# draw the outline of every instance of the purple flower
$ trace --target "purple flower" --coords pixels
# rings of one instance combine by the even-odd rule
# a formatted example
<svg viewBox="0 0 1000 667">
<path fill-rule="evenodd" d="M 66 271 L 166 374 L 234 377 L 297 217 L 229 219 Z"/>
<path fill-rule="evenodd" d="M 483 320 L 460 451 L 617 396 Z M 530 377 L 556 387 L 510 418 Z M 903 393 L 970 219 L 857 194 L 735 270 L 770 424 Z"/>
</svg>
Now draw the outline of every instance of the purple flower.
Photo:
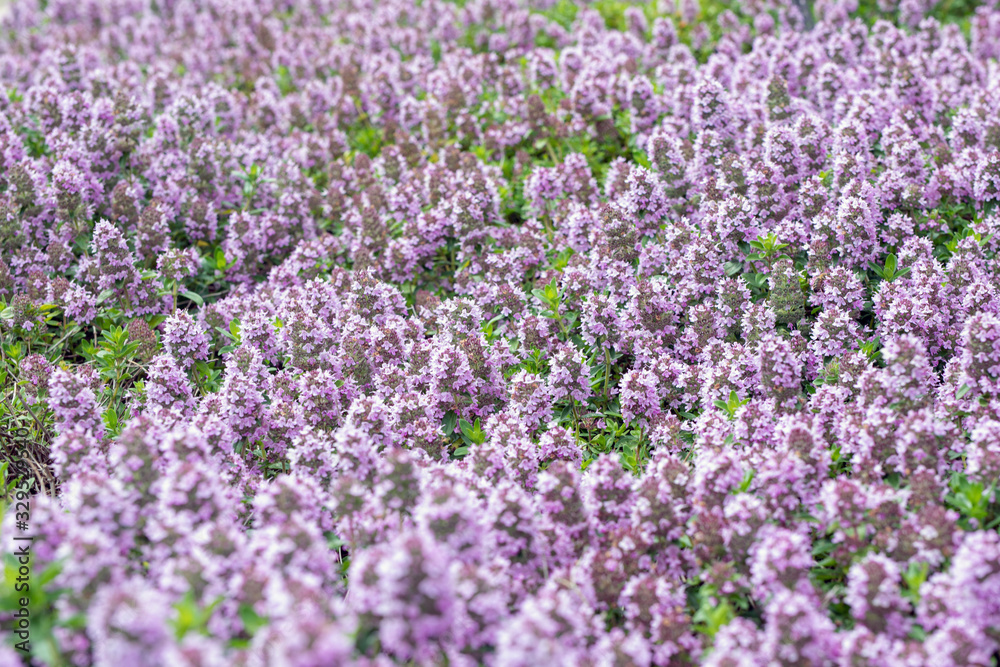
<svg viewBox="0 0 1000 667">
<path fill-rule="evenodd" d="M 61 368 L 55 369 L 49 379 L 48 386 L 48 402 L 57 420 L 57 431 L 62 432 L 73 431 L 84 432 L 91 431 L 99 440 L 103 433 L 103 423 L 100 417 L 97 393 L 100 389 L 102 383 L 93 369 L 86 366 L 75 372 L 68 371 Z"/>
<path fill-rule="evenodd" d="M 191 369 L 197 361 L 207 360 L 211 340 L 204 327 L 193 319 L 187 312 L 181 311 L 168 318 L 164 324 L 163 343 L 165 349 L 175 360 L 180 368 L 186 371 Z"/>
</svg>

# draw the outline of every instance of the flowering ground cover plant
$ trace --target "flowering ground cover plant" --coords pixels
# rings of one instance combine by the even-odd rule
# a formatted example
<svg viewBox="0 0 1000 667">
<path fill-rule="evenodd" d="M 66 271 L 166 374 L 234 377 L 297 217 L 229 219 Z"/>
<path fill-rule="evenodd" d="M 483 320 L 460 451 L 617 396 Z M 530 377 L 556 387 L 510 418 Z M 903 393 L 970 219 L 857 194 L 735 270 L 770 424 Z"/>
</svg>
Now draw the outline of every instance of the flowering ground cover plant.
<svg viewBox="0 0 1000 667">
<path fill-rule="evenodd" d="M 527 0 L 19 0 L 0 27 L 0 428 L 22 435 L 2 448 L 4 587 L 0 592 L 0 665 L 633 665 L 997 665 L 1000 647 L 1000 264 L 1000 6 L 952 0 L 652 3 Z M 30 539 L 29 592 L 18 593 L 17 538 Z M 30 525 L 15 515 L 13 484 L 32 485 Z M 30 643 L 13 631 L 27 595 Z"/>
</svg>

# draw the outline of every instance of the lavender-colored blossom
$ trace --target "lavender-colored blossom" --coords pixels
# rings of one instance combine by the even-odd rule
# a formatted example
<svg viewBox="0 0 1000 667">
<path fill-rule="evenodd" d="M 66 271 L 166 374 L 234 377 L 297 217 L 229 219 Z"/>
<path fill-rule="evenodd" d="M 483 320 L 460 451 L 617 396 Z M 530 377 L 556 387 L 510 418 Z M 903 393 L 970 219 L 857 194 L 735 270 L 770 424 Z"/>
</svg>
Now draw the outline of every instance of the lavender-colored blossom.
<svg viewBox="0 0 1000 667">
<path fill-rule="evenodd" d="M 900 584 L 902 579 L 899 567 L 895 562 L 883 556 L 870 554 L 852 567 L 849 573 L 845 600 L 850 607 L 852 616 L 874 632 L 887 634 L 891 637 L 903 637 L 909 629 L 909 624 L 906 618 L 909 608 L 908 602 L 902 597 Z"/>
<path fill-rule="evenodd" d="M 176 361 L 182 369 L 187 370 L 191 368 L 195 362 L 207 359 L 210 340 L 208 334 L 200 324 L 193 320 L 189 314 L 182 311 L 168 318 L 164 325 L 163 344 L 165 349 Z"/>
<path fill-rule="evenodd" d="M 44 356 L 37 354 L 28 355 L 21 363 L 19 367 L 20 377 L 23 383 L 22 388 L 27 404 L 32 405 L 39 401 L 40 394 L 44 394 L 47 390 L 48 379 L 53 369 Z"/>
<path fill-rule="evenodd" d="M 104 431 L 98 408 L 98 392 L 102 383 L 91 367 L 84 367 L 75 372 L 60 368 L 53 371 L 48 383 L 49 404 L 57 420 L 57 430 L 61 432 L 74 431 L 93 432 L 99 439 Z"/>
<path fill-rule="evenodd" d="M 143 3 L 11 3 L 0 44 L 0 295 L 9 393 L 3 417 L 53 436 L 31 451 L 46 487 L 31 498 L 33 573 L 58 572 L 40 593 L 52 600 L 47 659 L 68 664 L 434 664 L 987 665 L 999 647 L 995 492 L 1000 465 L 1000 300 L 996 254 L 1000 249 L 1000 121 L 996 119 L 1000 16 L 997 6 L 905 0 L 756 3 L 731 3 L 713 18 L 694 0 L 596 7 L 577 2 L 261 3 L 237 12 L 224 1 Z M 9 504 L 2 531 L 15 536 L 18 510 Z"/>
</svg>

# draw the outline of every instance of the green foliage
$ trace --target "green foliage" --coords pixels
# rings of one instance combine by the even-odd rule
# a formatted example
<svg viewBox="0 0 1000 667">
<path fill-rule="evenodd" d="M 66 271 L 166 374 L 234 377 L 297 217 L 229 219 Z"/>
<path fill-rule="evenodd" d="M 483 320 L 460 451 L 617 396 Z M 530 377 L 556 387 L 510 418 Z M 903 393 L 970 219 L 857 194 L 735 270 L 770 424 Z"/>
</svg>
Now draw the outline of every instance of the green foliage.
<svg viewBox="0 0 1000 667">
<path fill-rule="evenodd" d="M 261 184 L 276 182 L 273 178 L 264 177 L 263 172 L 263 168 L 259 163 L 254 163 L 248 167 L 241 165 L 239 169 L 233 173 L 233 177 L 242 183 L 243 202 L 241 211 L 250 211 L 252 203 Z"/>
<path fill-rule="evenodd" d="M 539 313 L 543 316 L 555 320 L 560 330 L 560 339 L 567 342 L 570 338 L 570 332 L 578 321 L 579 313 L 572 311 L 562 312 L 562 296 L 558 287 L 558 278 L 554 278 L 543 288 L 532 289 L 532 294 L 546 307 Z"/>
<path fill-rule="evenodd" d="M 837 547 L 828 534 L 828 536 L 813 540 L 813 547 L 812 554 L 816 561 L 815 565 L 811 568 L 809 573 L 810 579 L 819 589 L 827 593 L 842 590 L 846 581 L 847 568 L 832 555 Z"/>
<path fill-rule="evenodd" d="M 763 261 L 770 271 L 774 262 L 780 259 L 792 259 L 786 254 L 781 254 L 781 250 L 788 247 L 790 244 L 780 242 L 775 234 L 772 232 L 748 243 L 749 246 L 758 252 L 752 252 L 747 255 L 747 260 L 751 262 Z"/>
<path fill-rule="evenodd" d="M 472 425 L 464 419 L 459 421 L 460 436 L 465 444 L 466 448 L 485 443 L 486 437 L 481 428 L 480 420 L 477 418 Z M 467 448 L 465 451 L 456 451 L 456 456 L 462 456 L 467 452 Z"/>
<path fill-rule="evenodd" d="M 723 594 L 717 585 L 712 583 L 701 583 L 688 589 L 688 607 L 693 610 L 692 617 L 695 631 L 707 638 L 706 649 L 710 648 L 715 637 L 719 631 L 737 617 L 743 617 L 759 622 L 758 611 L 750 597 L 737 586 L 735 593 Z M 731 576 L 727 579 L 735 584 L 735 578 Z"/>
<path fill-rule="evenodd" d="M 764 273 L 758 273 L 745 273 L 741 276 L 751 290 L 751 299 L 755 302 L 767 297 L 768 292 L 768 275 Z"/>
<path fill-rule="evenodd" d="M 710 595 L 702 595 L 701 604 L 693 618 L 696 631 L 707 636 L 711 640 L 727 624 L 737 616 L 726 599 L 718 599 Z"/>
<path fill-rule="evenodd" d="M 887 282 L 890 282 L 896 278 L 904 276 L 910 272 L 911 268 L 898 268 L 896 255 L 889 253 L 882 268 L 873 262 L 868 263 L 869 267 L 878 277 Z"/>
<path fill-rule="evenodd" d="M 40 158 L 46 156 L 51 155 L 51 150 L 47 143 L 44 133 L 35 127 L 21 126 L 19 129 L 25 147 L 29 156 L 33 158 Z M 37 123 L 37 118 L 32 119 Z"/>
<path fill-rule="evenodd" d="M 238 615 L 244 627 L 243 633 L 245 637 L 237 638 L 230 641 L 230 645 L 235 648 L 248 648 L 253 637 L 259 630 L 267 626 L 270 620 L 265 617 L 262 617 L 256 613 L 252 607 L 244 603 L 238 607 Z"/>
<path fill-rule="evenodd" d="M 642 428 L 636 428 L 623 424 L 618 430 L 624 430 L 626 434 L 618 436 L 617 446 L 620 450 L 620 462 L 625 469 L 637 476 L 642 473 L 649 458 L 650 453 Z"/>
<path fill-rule="evenodd" d="M 981 3 L 973 0 L 940 0 L 931 7 L 930 16 L 943 23 L 957 23 L 967 34 L 969 19 Z M 882 8 L 883 4 L 875 0 L 860 0 L 858 8 L 853 14 L 870 25 L 881 19 L 886 20 L 899 24 L 900 16 L 897 7 L 885 12 Z"/>
<path fill-rule="evenodd" d="M 726 413 L 728 419 L 731 420 L 735 419 L 737 411 L 743 406 L 750 402 L 749 398 L 741 400 L 734 389 L 729 394 L 728 400 L 724 401 L 719 399 L 714 400 L 713 404 L 721 410 Z"/>
<path fill-rule="evenodd" d="M 920 601 L 920 589 L 922 585 L 928 578 L 930 571 L 929 563 L 923 562 L 911 562 L 903 573 L 903 579 L 905 586 L 903 594 L 916 608 Z"/>
<path fill-rule="evenodd" d="M 207 625 L 216 607 L 223 601 L 224 597 L 220 596 L 207 606 L 203 607 L 197 603 L 193 591 L 189 590 L 182 599 L 176 602 L 173 606 L 177 613 L 170 621 L 178 641 L 191 632 L 195 632 L 206 636 L 210 635 Z"/>
<path fill-rule="evenodd" d="M 275 78 L 280 92 L 282 96 L 286 96 L 296 91 L 297 89 L 292 79 L 289 69 L 283 65 L 279 65 L 275 71 Z"/>
<path fill-rule="evenodd" d="M 870 340 L 860 344 L 859 350 L 868 360 L 874 364 L 880 364 L 882 360 L 881 357 L 881 339 L 877 336 Z"/>
<path fill-rule="evenodd" d="M 569 30 L 572 26 L 575 20 L 579 10 L 579 6 L 570 0 L 559 0 L 553 6 L 546 10 L 537 12 L 559 25 L 564 29 Z M 555 43 L 550 44 L 538 44 L 538 46 L 555 46 Z"/>
<path fill-rule="evenodd" d="M 117 325 L 102 330 L 96 346 L 87 341 L 82 341 L 80 351 L 84 358 L 95 367 L 106 384 L 101 403 L 105 408 L 102 418 L 109 435 L 113 437 L 117 436 L 122 426 L 132 414 L 127 401 L 127 389 L 134 386 L 134 382 L 144 370 L 144 366 L 137 358 L 139 342 L 129 340 L 127 329 Z"/>
<path fill-rule="evenodd" d="M 733 495 L 735 495 L 748 492 L 756 474 L 756 470 L 750 469 L 744 473 L 744 476 L 739 486 L 733 491 Z"/>
<path fill-rule="evenodd" d="M 996 492 L 996 483 L 987 485 L 979 481 L 971 481 L 964 473 L 954 472 L 949 482 L 950 493 L 946 495 L 945 501 L 948 506 L 958 511 L 960 515 L 959 524 L 964 530 L 979 530 L 983 528 L 992 529 L 1000 525 L 1000 505 L 997 501 Z"/>
<path fill-rule="evenodd" d="M 241 330 L 241 325 L 238 319 L 234 318 L 230 323 L 227 329 L 219 327 L 216 328 L 223 340 L 228 342 L 219 351 L 219 355 L 224 355 L 234 351 L 240 344 L 241 338 L 240 334 Z"/>
</svg>

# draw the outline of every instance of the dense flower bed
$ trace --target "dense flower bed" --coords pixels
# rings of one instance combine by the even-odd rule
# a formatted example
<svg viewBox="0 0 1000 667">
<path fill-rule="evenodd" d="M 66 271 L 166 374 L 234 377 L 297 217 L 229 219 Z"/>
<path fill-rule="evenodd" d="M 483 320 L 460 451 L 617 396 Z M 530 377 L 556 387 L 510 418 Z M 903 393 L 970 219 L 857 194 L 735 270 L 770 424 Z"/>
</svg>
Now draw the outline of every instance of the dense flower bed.
<svg viewBox="0 0 1000 667">
<path fill-rule="evenodd" d="M 0 38 L 0 291 L 3 301 L 0 427 L 25 429 L 40 446 L 11 461 L 8 474 L 32 478 L 32 654 L 39 665 L 127 665 L 995 665 L 1000 647 L 1000 308 L 1000 211 L 1000 8 L 924 0 L 698 3 L 541 0 L 253 0 L 24 0 L 14 3 Z M 5 630 L 15 609 L 12 510 L 2 522 L 7 569 L 0 610 Z M 0 665 L 21 664 L 11 633 L 1 634 Z"/>
</svg>

